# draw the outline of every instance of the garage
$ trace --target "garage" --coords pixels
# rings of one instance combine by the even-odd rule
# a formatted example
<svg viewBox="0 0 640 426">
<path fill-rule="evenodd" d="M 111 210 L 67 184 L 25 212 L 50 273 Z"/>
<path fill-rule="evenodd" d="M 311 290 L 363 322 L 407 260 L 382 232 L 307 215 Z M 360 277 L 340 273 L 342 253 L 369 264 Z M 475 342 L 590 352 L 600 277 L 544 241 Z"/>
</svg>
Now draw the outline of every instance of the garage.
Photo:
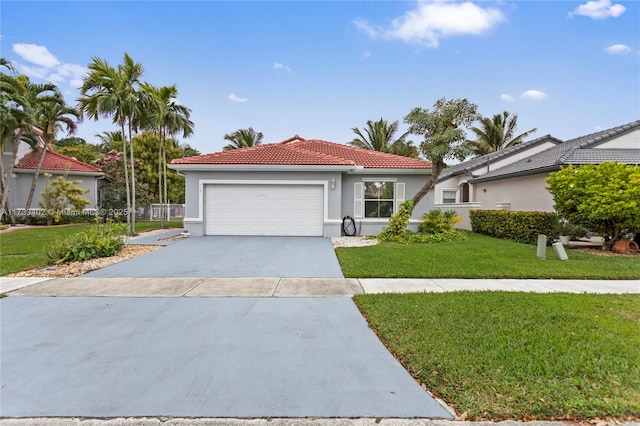
<svg viewBox="0 0 640 426">
<path fill-rule="evenodd" d="M 307 184 L 282 184 L 266 183 L 236 184 L 210 184 L 205 186 L 205 235 L 248 235 L 283 236 L 322 236 L 324 219 L 324 186 Z"/>
</svg>

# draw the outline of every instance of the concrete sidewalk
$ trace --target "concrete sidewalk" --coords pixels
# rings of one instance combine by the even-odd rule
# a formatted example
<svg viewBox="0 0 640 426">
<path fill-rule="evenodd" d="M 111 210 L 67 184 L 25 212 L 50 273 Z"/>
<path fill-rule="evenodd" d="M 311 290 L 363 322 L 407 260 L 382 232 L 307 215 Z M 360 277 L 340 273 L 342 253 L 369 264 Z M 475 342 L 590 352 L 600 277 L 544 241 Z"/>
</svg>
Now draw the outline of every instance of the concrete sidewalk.
<svg viewBox="0 0 640 426">
<path fill-rule="evenodd" d="M 250 419 L 225 418 L 221 419 L 209 418 L 171 418 L 146 417 L 142 418 L 121 418 L 103 419 L 59 418 L 0 419 L 2 426 L 140 426 L 522 426 L 568 426 L 566 421 L 532 421 L 522 422 L 509 420 L 497 422 L 485 421 L 459 421 L 432 419 L 406 419 L 358 418 L 354 419 L 336 418 L 327 419 L 321 418 L 284 418 Z M 625 422 L 603 420 L 598 422 L 598 426 L 640 426 L 640 422 L 631 421 Z M 589 424 L 589 422 L 582 422 L 582 424 Z"/>
<path fill-rule="evenodd" d="M 620 294 L 631 293 L 640 293 L 640 280 L 575 280 L 459 279 L 350 279 L 328 278 L 88 278 L 84 277 L 63 279 L 31 278 L 15 278 L 1 277 L 0 282 L 0 292 L 9 296 L 93 296 L 116 297 L 350 297 L 357 294 L 400 293 L 423 292 L 445 292 L 469 290 L 486 290 L 531 292 L 608 293 Z"/>
</svg>

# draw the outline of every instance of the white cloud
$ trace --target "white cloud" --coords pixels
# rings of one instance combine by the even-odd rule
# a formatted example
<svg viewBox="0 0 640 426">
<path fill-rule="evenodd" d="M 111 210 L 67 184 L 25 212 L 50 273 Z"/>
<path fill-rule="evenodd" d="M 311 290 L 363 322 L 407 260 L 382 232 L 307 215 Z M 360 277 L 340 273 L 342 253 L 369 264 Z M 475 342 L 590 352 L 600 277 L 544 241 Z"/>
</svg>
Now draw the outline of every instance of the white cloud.
<svg viewBox="0 0 640 426">
<path fill-rule="evenodd" d="M 232 93 L 228 95 L 228 99 L 233 102 L 240 103 L 246 103 L 248 100 L 248 98 L 244 98 L 240 97 L 233 93 Z"/>
<path fill-rule="evenodd" d="M 13 51 L 23 59 L 33 64 L 50 68 L 58 65 L 60 62 L 54 55 L 50 53 L 46 47 L 34 44 L 22 43 L 13 44 Z"/>
<path fill-rule="evenodd" d="M 25 61 L 30 64 L 15 62 L 16 69 L 21 73 L 38 82 L 55 83 L 64 93 L 68 93 L 70 89 L 76 89 L 81 87 L 83 77 L 89 70 L 83 65 L 61 62 L 54 55 L 50 53 L 46 47 L 34 44 L 21 43 L 13 44 L 13 51 Z"/>
<path fill-rule="evenodd" d="M 528 90 L 524 92 L 523 92 L 520 97 L 524 99 L 533 100 L 542 100 L 549 96 L 548 95 L 548 94 L 544 92 L 536 90 Z"/>
<path fill-rule="evenodd" d="M 383 30 L 383 29 L 379 27 L 375 27 L 371 25 L 364 19 L 360 18 L 353 19 L 353 24 L 360 30 L 365 33 L 370 37 L 375 39 Z"/>
<path fill-rule="evenodd" d="M 80 88 L 82 85 L 83 76 L 88 73 L 88 69 L 84 66 L 73 64 L 67 63 L 63 63 L 56 67 L 55 66 L 55 71 L 51 74 L 49 78 L 55 83 L 60 82 L 65 82 L 75 88 Z"/>
<path fill-rule="evenodd" d="M 501 94 L 500 96 L 500 100 L 506 102 L 512 102 L 514 101 L 514 97 L 508 94 Z"/>
<path fill-rule="evenodd" d="M 39 66 L 32 66 L 19 63 L 14 63 L 15 68 L 18 72 L 27 76 L 31 78 L 43 80 L 48 80 L 48 76 L 50 75 L 51 69 Z"/>
<path fill-rule="evenodd" d="M 612 17 L 620 17 L 626 10 L 625 6 L 618 4 L 612 4 L 611 0 L 597 0 L 593 1 L 590 1 L 577 7 L 567 15 L 571 18 L 575 15 L 585 16 L 594 19 L 606 19 Z"/>
<path fill-rule="evenodd" d="M 280 70 L 284 70 L 288 72 L 290 72 L 292 71 L 290 67 L 281 63 L 275 62 L 273 63 L 273 67 L 276 71 Z"/>
<path fill-rule="evenodd" d="M 498 24 L 506 20 L 506 16 L 499 10 L 494 8 L 483 8 L 469 1 L 463 3 L 451 2 L 447 0 L 437 0 L 435 1 L 419 1 L 416 8 L 399 17 L 392 20 L 390 27 L 384 28 L 369 24 L 366 20 L 358 19 L 353 21 L 354 25 L 372 38 L 382 37 L 389 39 L 397 39 L 407 42 L 412 42 L 422 44 L 434 48 L 438 47 L 442 38 L 466 35 L 479 35 L 489 31 Z"/>
<path fill-rule="evenodd" d="M 370 58 L 372 55 L 373 54 L 369 51 L 367 51 L 363 53 L 363 57 L 366 58 Z"/>
<path fill-rule="evenodd" d="M 631 52 L 631 48 L 628 46 L 624 44 L 614 44 L 604 49 L 606 53 L 613 54 L 620 54 L 627 53 Z"/>
</svg>

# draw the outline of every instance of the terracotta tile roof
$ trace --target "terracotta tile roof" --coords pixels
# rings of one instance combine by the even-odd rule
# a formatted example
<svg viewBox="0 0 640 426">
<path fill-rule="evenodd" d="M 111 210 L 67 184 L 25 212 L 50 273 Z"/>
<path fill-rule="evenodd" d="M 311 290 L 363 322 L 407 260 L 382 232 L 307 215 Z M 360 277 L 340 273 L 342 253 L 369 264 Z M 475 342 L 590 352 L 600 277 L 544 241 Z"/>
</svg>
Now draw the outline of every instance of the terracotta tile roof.
<svg viewBox="0 0 640 426">
<path fill-rule="evenodd" d="M 173 160 L 171 164 L 259 165 L 333 165 L 361 167 L 368 168 L 431 169 L 431 162 L 378 152 L 320 140 L 307 140 L 297 135 L 291 138 L 281 142 L 202 155 Z"/>
<path fill-rule="evenodd" d="M 58 153 L 49 149 L 46 154 L 41 169 L 43 171 L 65 171 L 74 172 L 103 173 L 100 168 L 81 162 L 75 159 Z M 42 149 L 39 149 L 38 152 L 29 152 L 20 159 L 14 167 L 14 169 L 36 169 L 41 155 Z"/>
</svg>

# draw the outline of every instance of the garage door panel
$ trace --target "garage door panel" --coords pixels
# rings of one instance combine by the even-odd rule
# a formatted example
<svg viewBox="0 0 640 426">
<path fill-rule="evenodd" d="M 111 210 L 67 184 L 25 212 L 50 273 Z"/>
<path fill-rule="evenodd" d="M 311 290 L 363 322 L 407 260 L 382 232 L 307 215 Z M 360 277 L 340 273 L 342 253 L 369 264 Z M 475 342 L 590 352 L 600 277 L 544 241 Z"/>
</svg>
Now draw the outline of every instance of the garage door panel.
<svg viewBox="0 0 640 426">
<path fill-rule="evenodd" d="M 319 236 L 323 235 L 324 201 L 323 203 L 324 189 L 322 185 L 280 185 L 266 184 L 262 185 L 228 184 L 206 185 L 205 197 L 206 215 L 206 235 L 282 235 Z"/>
</svg>

